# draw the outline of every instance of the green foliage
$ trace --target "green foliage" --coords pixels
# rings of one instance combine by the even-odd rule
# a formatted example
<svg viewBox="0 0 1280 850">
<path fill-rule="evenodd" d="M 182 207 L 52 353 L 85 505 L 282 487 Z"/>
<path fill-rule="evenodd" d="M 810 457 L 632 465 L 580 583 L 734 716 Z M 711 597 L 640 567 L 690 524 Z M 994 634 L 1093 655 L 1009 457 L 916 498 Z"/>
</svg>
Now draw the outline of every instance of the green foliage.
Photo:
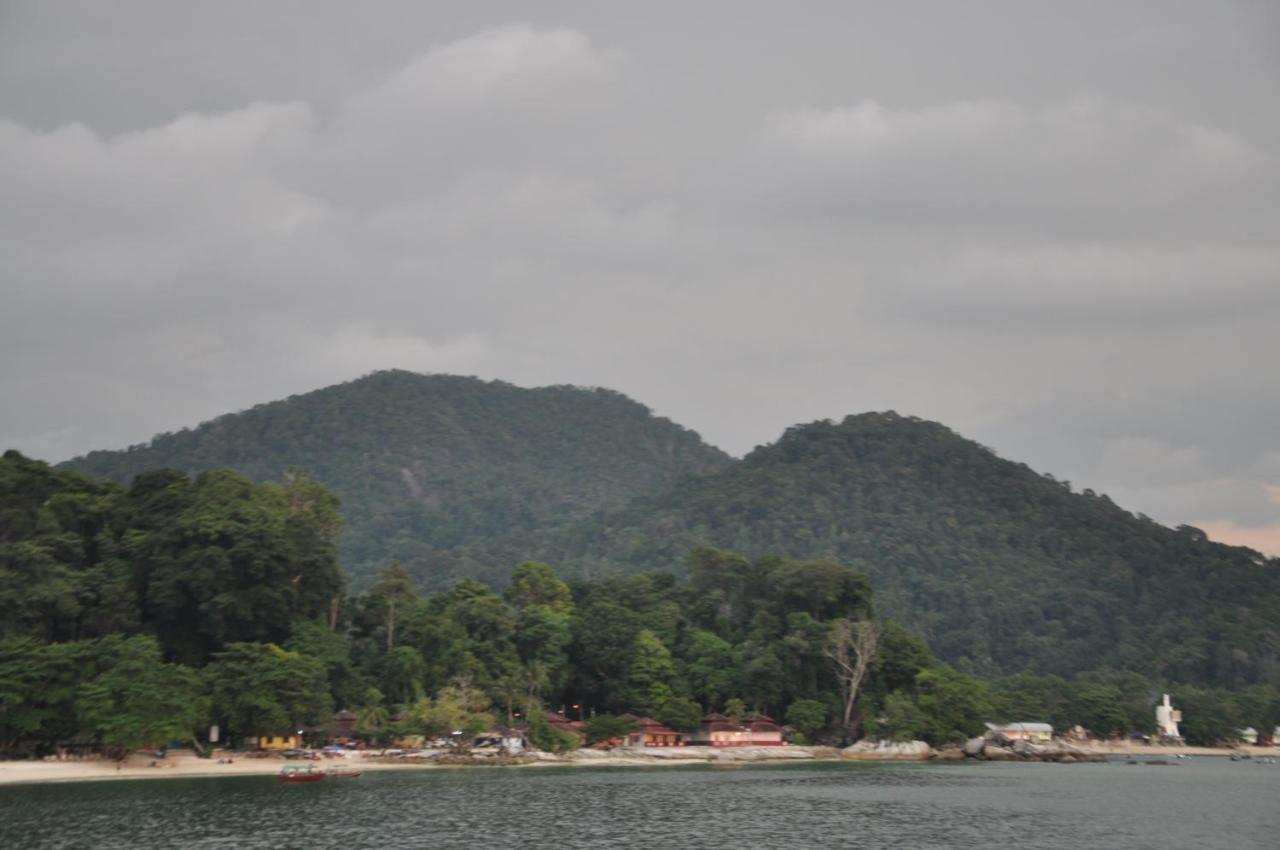
<svg viewBox="0 0 1280 850">
<path fill-rule="evenodd" d="M 269 644 L 235 643 L 213 656 L 213 661 L 204 671 L 212 702 L 212 712 L 230 734 L 239 736 L 276 735 L 289 732 L 301 725 L 317 724 L 327 720 L 333 709 L 329 696 L 324 666 L 318 660 Z"/>
<path fill-rule="evenodd" d="M 684 677 L 691 689 L 693 695 L 707 705 L 718 705 L 731 695 L 740 692 L 740 681 L 741 661 L 732 644 L 713 632 L 699 629 L 690 635 L 684 655 Z"/>
<path fill-rule="evenodd" d="M 162 746 L 173 740 L 187 740 L 205 720 L 207 709 L 197 673 L 189 668 L 163 662 L 156 639 L 144 636 L 128 638 L 112 636 L 100 640 L 93 647 L 93 663 L 99 672 L 81 686 L 76 696 L 75 705 L 83 733 L 123 754 L 147 744 Z"/>
<path fill-rule="evenodd" d="M 194 481 L 167 473 L 150 473 L 135 480 L 128 499 L 151 509 L 138 515 L 140 529 L 127 535 L 125 549 L 136 570 L 135 582 L 143 588 L 142 617 L 157 632 L 167 653 L 197 665 L 220 647 L 233 642 L 284 642 L 294 619 L 326 616 L 332 600 L 343 593 L 344 581 L 333 544 L 338 525 L 331 498 L 322 497 L 311 483 L 296 477 L 287 485 L 257 484 L 226 470 L 200 474 Z"/>
<path fill-rule="evenodd" d="M 920 736 L 931 745 L 964 740 L 984 732 L 984 724 L 992 715 L 992 708 L 986 684 L 943 665 L 919 673 L 916 678 L 916 705 L 927 723 Z"/>
<path fill-rule="evenodd" d="M 566 615 L 572 612 L 573 606 L 572 595 L 569 587 L 555 575 L 553 568 L 547 564 L 536 562 L 524 562 L 516 567 L 507 591 L 506 597 L 517 610 L 523 611 L 531 607 L 538 607 L 556 614 Z"/>
<path fill-rule="evenodd" d="M 937 728 L 932 718 L 906 693 L 896 690 L 886 696 L 877 723 L 878 732 L 881 738 L 902 742 L 922 739 L 934 736 Z"/>
<path fill-rule="evenodd" d="M 634 721 L 628 718 L 609 714 L 598 714 L 587 721 L 585 725 L 586 744 L 593 744 L 618 739 L 623 739 L 636 728 Z"/>
<path fill-rule="evenodd" d="M 370 686 L 368 680 L 356 670 L 352 658 L 353 647 L 351 635 L 343 631 L 335 631 L 316 621 L 301 620 L 294 623 L 288 640 L 284 646 L 289 650 L 315 659 L 324 665 L 331 695 L 336 706 L 349 707 L 360 705 Z"/>
<path fill-rule="evenodd" d="M 123 555 L 123 539 L 128 527 L 126 498 L 121 487 L 92 480 L 81 474 L 55 471 L 47 465 L 7 450 L 0 460 L 0 607 L 6 614 L 0 621 L 0 637 L 30 637 L 43 642 L 74 641 L 137 628 L 138 603 L 135 580 Z"/>
<path fill-rule="evenodd" d="M 75 710 L 75 702 L 81 682 L 93 673 L 91 643 L 42 644 L 27 638 L 0 640 L 0 748 L 7 752 L 15 751 L 20 743 L 29 742 L 44 748 L 54 747 L 77 736 L 79 731 Z"/>
<path fill-rule="evenodd" d="M 355 730 L 358 735 L 369 740 L 385 741 L 388 736 L 388 726 L 391 716 L 384 703 L 384 695 L 375 687 L 366 688 L 362 703 L 358 704 L 355 710 L 356 718 Z M 421 705 L 415 706 L 415 710 L 421 709 Z M 428 709 L 431 701 L 427 700 Z M 418 719 L 416 713 L 413 718 Z"/>
<path fill-rule="evenodd" d="M 928 637 L 931 651 L 958 670 L 991 678 L 1025 672 L 1069 678 L 1100 667 L 1141 674 L 1145 679 L 1240 691 L 1254 684 L 1280 687 L 1280 594 L 1274 561 L 1243 548 L 1212 544 L 1200 530 L 1165 527 L 998 456 L 937 424 L 884 412 L 790 428 L 778 442 L 734 462 L 617 394 L 560 387 L 533 389 L 392 371 L 208 423 L 124 453 L 96 453 L 71 464 L 121 480 L 165 463 L 194 472 L 231 464 L 255 479 L 274 478 L 296 463 L 331 485 L 343 500 L 349 529 L 342 547 L 361 585 L 390 557 L 401 557 L 425 588 L 479 577 L 496 586 L 530 557 L 557 564 L 564 575 L 608 575 L 664 569 L 688 573 L 687 600 L 669 595 L 648 606 L 625 601 L 612 591 L 578 599 L 574 634 L 589 661 L 583 684 L 604 704 L 620 707 L 630 645 L 641 622 L 677 653 L 681 637 L 670 630 L 682 623 L 720 636 L 743 654 L 736 688 L 752 702 L 775 703 L 793 688 L 813 698 L 814 673 L 807 686 L 789 682 L 789 664 L 810 664 L 795 648 L 749 637 L 764 621 L 805 612 L 814 621 L 868 615 L 863 580 L 841 570 L 850 565 L 875 587 L 879 614 Z M 155 629 L 168 656 L 196 663 L 221 645 L 236 640 L 281 641 L 271 623 L 319 616 L 333 594 L 322 535 L 308 525 L 287 557 L 313 565 L 295 594 L 275 581 L 252 597 L 236 583 L 280 558 L 259 553 L 292 538 L 266 492 L 248 493 L 233 476 L 194 482 L 175 472 L 138 475 L 129 493 L 13 456 L 0 470 L 0 603 L 15 613 L 0 631 L 47 641 L 78 640 L 122 630 Z M 521 612 L 538 599 L 556 609 L 568 600 L 561 587 L 542 588 L 550 572 L 534 561 L 521 567 L 510 593 Z M 289 504 L 316 506 L 335 526 L 316 485 L 296 478 Z M 523 661 L 538 691 L 575 686 Z M 475 670 L 495 660 L 454 654 L 445 667 Z M 700 681 L 703 700 L 726 684 Z M 494 679 L 514 680 L 509 657 Z M 282 613 L 246 622 L 246 610 Z M 288 515 L 305 526 L 312 507 Z M 912 686 L 897 680 L 873 696 Z"/>
<path fill-rule="evenodd" d="M 692 732 L 699 727 L 703 713 L 701 706 L 696 702 L 690 699 L 678 696 L 667 699 L 657 710 L 654 715 L 655 719 L 673 730 L 683 732 Z"/>
<path fill-rule="evenodd" d="M 1238 713 L 1237 707 L 1229 694 L 1219 690 L 1181 687 L 1174 690 L 1171 695 L 1174 705 L 1180 708 L 1183 717 L 1180 728 L 1183 738 L 1190 744 L 1208 746 L 1214 746 L 1238 741 L 1240 728 L 1245 725 Z"/>
<path fill-rule="evenodd" d="M 614 391 L 561 386 L 528 389 L 473 378 L 388 371 L 213 420 L 193 429 L 164 435 L 123 452 L 95 452 L 69 462 L 69 467 L 124 483 L 145 470 L 171 466 L 191 474 L 226 467 L 258 481 L 275 480 L 289 467 L 305 468 L 339 497 L 346 517 L 341 556 L 358 586 L 366 586 L 386 561 L 398 558 L 424 583 L 441 588 L 457 577 L 477 577 L 500 583 L 520 558 L 465 565 L 452 573 L 440 571 L 440 551 L 494 538 L 514 530 L 543 528 L 600 511 L 621 508 L 631 497 L 660 493 L 682 477 L 724 466 L 730 459 L 690 431 L 652 415 L 647 408 Z"/>
<path fill-rule="evenodd" d="M 1278 562 L 1247 549 L 1214 544 L 1194 528 L 1171 529 L 1129 513 L 1092 491 L 1073 493 L 1069 485 L 999 457 L 937 424 L 880 412 L 791 428 L 776 444 L 758 448 L 736 464 L 680 482 L 668 492 L 576 523 L 456 550 L 447 558 L 456 570 L 533 555 L 559 566 L 565 573 L 598 575 L 660 569 L 687 570 L 690 578 L 690 617 L 697 626 L 736 636 L 749 628 L 752 615 L 743 603 L 765 579 L 760 556 L 771 553 L 798 560 L 829 559 L 863 572 L 875 590 L 877 613 L 928 639 L 933 653 L 959 670 L 992 678 L 1022 672 L 1066 676 L 1101 668 L 1130 671 L 1160 680 L 1239 690 L 1252 684 L 1280 685 L 1280 585 L 1275 580 Z M 860 598 L 858 588 L 824 585 L 821 567 L 791 567 L 769 576 L 769 589 L 783 606 L 826 620 L 828 601 Z M 778 692 L 775 660 L 756 652 L 751 699 L 775 699 Z M 708 547 L 730 547 L 746 555 L 724 553 Z"/>
<path fill-rule="evenodd" d="M 527 732 L 528 740 L 536 749 L 548 752 L 564 752 L 580 747 L 581 739 L 569 731 L 556 728 L 548 722 L 542 705 L 535 700 L 529 704 L 527 713 L 528 717 Z"/>
<path fill-rule="evenodd" d="M 627 672 L 627 683 L 632 705 L 641 713 L 652 713 L 672 698 L 672 685 L 676 675 L 676 668 L 670 652 L 653 632 L 643 628 L 635 637 L 632 655 Z"/>
<path fill-rule="evenodd" d="M 411 623 L 406 623 L 403 640 L 421 654 L 427 665 L 426 690 L 433 691 L 461 679 L 469 681 L 477 688 L 495 696 L 506 695 L 507 686 L 518 678 L 519 661 L 513 641 L 516 627 L 515 612 L 486 585 L 463 579 L 449 589 L 424 600 Z"/>
<path fill-rule="evenodd" d="M 392 649 L 383 657 L 380 666 L 380 678 L 381 690 L 392 704 L 409 704 L 421 698 L 423 694 L 423 682 L 425 675 L 425 666 L 421 653 L 410 646 L 400 646 Z"/>
<path fill-rule="evenodd" d="M 409 727 L 412 731 L 450 740 L 453 746 L 461 750 L 468 750 L 476 736 L 491 729 L 496 723 L 494 716 L 488 711 L 490 700 L 486 694 L 473 688 L 464 680 L 455 685 L 443 688 L 434 700 L 422 697 L 409 711 Z"/>
<path fill-rule="evenodd" d="M 1240 692 L 1226 694 L 1231 703 L 1233 712 L 1238 723 L 1242 726 L 1250 726 L 1258 730 L 1263 738 L 1269 737 L 1274 729 L 1280 726 L 1280 693 L 1277 689 L 1260 686 L 1255 686 Z"/>
<path fill-rule="evenodd" d="M 809 699 L 800 699 L 791 703 L 786 712 L 786 722 L 804 734 L 807 740 L 815 739 L 816 734 L 827 725 L 829 715 L 828 706 L 821 702 Z"/>
<path fill-rule="evenodd" d="M 395 645 L 397 614 L 403 616 L 406 611 L 411 611 L 417 600 L 413 590 L 413 581 L 405 567 L 398 561 L 392 560 L 380 573 L 366 597 L 366 603 L 369 610 L 376 612 L 385 630 L 386 648 L 390 651 Z"/>
<path fill-rule="evenodd" d="M 1053 675 L 1041 676 L 1030 674 L 1019 674 L 992 682 L 992 701 L 996 720 L 1000 722 L 1048 722 L 1057 730 L 1066 730 L 1077 723 L 1076 709 L 1080 708 L 1078 694 L 1081 689 L 1061 677 Z M 1120 700 L 1117 692 L 1109 695 L 1110 699 Z"/>
<path fill-rule="evenodd" d="M 1095 736 L 1124 735 L 1131 731 L 1150 732 L 1154 730 L 1154 702 L 1149 681 L 1138 675 L 1112 672 L 1089 672 L 1073 678 L 1069 709 L 1071 717 Z"/>
<path fill-rule="evenodd" d="M 667 503 L 661 498 L 612 518 L 608 539 L 630 558 L 671 564 L 673 572 L 612 575 L 626 560 L 590 560 L 603 537 L 578 536 L 570 562 L 601 569 L 600 578 L 565 583 L 547 563 L 522 560 L 505 595 L 471 578 L 419 597 L 410 572 L 392 562 L 366 594 L 348 600 L 333 548 L 339 521 L 333 496 L 304 474 L 289 470 L 282 484 L 255 484 L 228 470 L 191 477 L 167 469 L 140 474 L 126 490 L 7 453 L 0 463 L 0 599 L 12 614 L 0 622 L 0 749 L 43 753 L 75 740 L 128 748 L 212 719 L 239 738 L 324 723 L 335 704 L 356 709 L 359 731 L 381 741 L 408 731 L 470 734 L 493 723 L 492 704 L 514 711 L 540 700 L 607 712 L 640 711 L 685 731 L 697 725 L 704 704 L 740 718 L 749 709 L 786 715 L 806 738 L 819 733 L 814 707 L 842 706 L 841 687 L 823 650 L 835 623 L 870 622 L 877 608 L 907 612 L 907 627 L 887 621 L 853 713 L 881 734 L 947 741 L 979 731 L 985 720 L 1047 720 L 1062 730 L 1079 722 L 1099 734 L 1151 729 L 1154 686 L 1180 677 L 1272 681 L 1270 631 L 1251 632 L 1252 648 L 1242 648 L 1238 624 L 1213 606 L 1228 605 L 1251 630 L 1274 615 L 1271 609 L 1241 605 L 1240 569 L 1265 577 L 1265 564 L 1243 550 L 1223 550 L 1184 530 L 1174 535 L 1183 560 L 1169 554 L 1163 531 L 1140 527 L 1156 541 L 1124 557 L 1173 557 L 1172 583 L 1195 565 L 1235 590 L 1198 587 L 1208 612 L 1168 649 L 1126 649 L 1127 617 L 1146 603 L 1118 613 L 1097 595 L 1110 587 L 1066 533 L 1047 551 L 1041 534 L 1054 520 L 1036 513 L 1034 535 L 1017 500 L 1036 497 L 1078 519 L 1075 536 L 1133 527 L 1092 516 L 1098 504 L 988 456 L 934 426 L 886 417 L 796 432 L 723 473 L 737 483 L 718 494 L 715 518 L 698 527 L 699 540 L 724 534 L 750 545 L 787 550 L 793 523 L 809 522 L 803 557 L 749 556 L 704 546 L 665 562 L 662 548 L 685 532 L 669 514 L 648 539 L 648 554 L 625 549 L 635 519 Z M 1257 684 L 1243 690 L 1187 690 L 1189 736 L 1207 741 L 1249 724 L 1266 734 L 1280 711 L 1275 685 Z M 967 497 L 963 524 L 917 527 L 948 491 L 959 498 L 952 462 L 974 473 L 970 486 L 1008 488 L 997 549 L 970 534 L 993 516 L 992 495 Z M 1090 589 L 1073 589 L 1080 576 L 1038 571 L 1044 551 L 1076 559 Z M 997 680 L 990 691 L 967 673 L 997 664 L 1012 670 L 1060 667 L 1064 674 L 1025 672 Z M 680 510 L 696 513 L 714 476 L 680 486 Z M 965 668 L 942 666 L 909 627 L 922 629 Z M 821 492 L 822 500 L 790 513 L 773 500 L 781 492 L 792 500 Z M 1038 605 L 1058 623 L 1043 634 L 1028 624 Z M 1086 650 L 1121 672 L 1077 669 Z M 1140 580 L 1140 594 L 1157 594 L 1176 621 L 1180 604 Z M 190 686 L 200 665 L 211 718 Z M 1008 548 L 1021 537 L 1038 542 L 1035 559 Z M 1109 612 L 1104 622 L 1080 622 L 1095 602 Z M 886 587 L 874 605 L 864 570 Z M 910 544 L 895 535 L 899 520 L 917 531 Z M 1041 597 L 1044 582 L 1057 581 L 1058 596 Z M 881 474 L 887 456 L 899 473 Z M 1261 580 L 1252 598 L 1269 598 Z M 919 468 L 938 479 L 925 487 Z"/>
</svg>

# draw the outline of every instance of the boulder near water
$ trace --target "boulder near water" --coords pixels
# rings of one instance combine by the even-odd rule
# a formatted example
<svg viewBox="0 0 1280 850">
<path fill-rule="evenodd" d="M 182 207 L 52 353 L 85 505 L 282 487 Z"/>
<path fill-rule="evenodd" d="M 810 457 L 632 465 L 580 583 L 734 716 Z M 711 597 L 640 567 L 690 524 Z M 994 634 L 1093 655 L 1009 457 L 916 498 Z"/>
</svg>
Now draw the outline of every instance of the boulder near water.
<svg viewBox="0 0 1280 850">
<path fill-rule="evenodd" d="M 1018 760 L 1020 756 L 1011 749 L 988 743 L 983 748 L 981 757 L 986 760 L 991 761 L 1009 761 Z"/>
<path fill-rule="evenodd" d="M 927 743 L 920 741 L 897 742 L 880 740 L 864 739 L 842 750 L 842 758 L 849 760 L 866 760 L 870 761 L 891 760 L 928 760 L 934 753 Z"/>
</svg>

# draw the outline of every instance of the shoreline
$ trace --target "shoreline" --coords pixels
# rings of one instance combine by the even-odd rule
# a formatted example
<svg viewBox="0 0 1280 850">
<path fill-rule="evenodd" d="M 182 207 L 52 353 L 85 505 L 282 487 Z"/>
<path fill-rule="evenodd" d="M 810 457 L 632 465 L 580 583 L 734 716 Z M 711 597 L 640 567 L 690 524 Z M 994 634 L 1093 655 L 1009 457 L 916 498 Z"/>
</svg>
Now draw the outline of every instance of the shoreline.
<svg viewBox="0 0 1280 850">
<path fill-rule="evenodd" d="M 235 776 L 271 776 L 278 773 L 283 765 L 308 763 L 278 758 L 236 758 L 235 762 L 218 764 L 217 757 L 202 759 L 181 750 L 162 760 L 136 754 L 119 765 L 111 760 L 60 761 L 0 761 L 0 786 L 143 779 L 205 778 Z M 582 750 L 564 754 L 540 754 L 532 760 L 500 766 L 517 767 L 652 767 L 699 764 L 726 767 L 766 764 L 850 761 L 837 748 L 799 747 L 714 750 L 710 748 L 685 748 L 647 752 Z M 1077 745 L 1103 755 L 1119 757 L 1136 756 L 1163 757 L 1178 755 L 1225 758 L 1234 754 L 1280 758 L 1280 748 L 1252 746 L 1221 748 L 1182 746 L 1158 746 L 1123 743 L 1091 742 Z M 319 768 L 340 766 L 368 771 L 434 770 L 490 766 L 479 760 L 474 764 L 434 764 L 423 759 L 396 763 L 374 755 L 354 755 L 346 758 L 313 762 Z"/>
</svg>

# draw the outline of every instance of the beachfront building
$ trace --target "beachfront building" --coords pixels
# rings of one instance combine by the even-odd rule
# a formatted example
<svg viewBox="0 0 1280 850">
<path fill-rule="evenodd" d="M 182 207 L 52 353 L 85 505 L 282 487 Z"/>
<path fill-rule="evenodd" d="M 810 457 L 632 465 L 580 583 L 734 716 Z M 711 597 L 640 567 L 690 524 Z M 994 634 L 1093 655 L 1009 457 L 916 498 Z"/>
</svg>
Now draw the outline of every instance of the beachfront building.
<svg viewBox="0 0 1280 850">
<path fill-rule="evenodd" d="M 297 734 L 288 734 L 273 736 L 260 736 L 250 739 L 250 743 L 257 749 L 278 751 L 283 750 L 300 749 L 302 745 L 301 736 Z"/>
<path fill-rule="evenodd" d="M 350 710 L 342 709 L 335 713 L 331 719 L 330 730 L 330 737 L 335 743 L 345 744 L 355 739 L 355 727 L 357 720 L 357 715 Z"/>
<path fill-rule="evenodd" d="M 737 724 L 732 723 L 729 718 L 716 712 L 711 712 L 704 716 L 698 729 L 689 736 L 688 744 L 699 746 L 726 747 L 745 746 L 749 733 L 745 728 Z"/>
<path fill-rule="evenodd" d="M 1011 740 L 1025 740 L 1035 742 L 1050 742 L 1054 736 L 1053 728 L 1049 723 L 1035 722 L 1015 722 L 1004 724 L 985 723 L 989 733 L 1001 735 Z"/>
<path fill-rule="evenodd" d="M 1237 730 L 1237 735 L 1240 741 L 1249 745 L 1255 745 L 1258 743 L 1259 733 L 1255 728 L 1250 726 Z"/>
<path fill-rule="evenodd" d="M 1163 702 L 1155 708 L 1158 732 L 1162 738 L 1173 739 L 1182 739 L 1177 725 L 1182 719 L 1182 713 L 1171 706 L 1169 694 L 1163 694 Z"/>
<path fill-rule="evenodd" d="M 744 718 L 743 722 L 748 732 L 747 741 L 749 746 L 780 746 L 784 743 L 782 730 L 773 719 L 763 714 L 753 714 Z"/>
<path fill-rule="evenodd" d="M 735 724 L 727 717 L 714 711 L 705 715 L 698 730 L 691 735 L 689 741 L 691 745 L 718 747 L 762 746 L 777 746 L 783 744 L 781 728 L 768 716 L 760 714 L 754 714 L 744 718 L 742 724 Z"/>
<path fill-rule="evenodd" d="M 580 720 L 570 720 L 561 712 L 545 711 L 543 717 L 549 726 L 556 730 L 574 735 L 581 741 L 585 738 L 585 724 Z"/>
<path fill-rule="evenodd" d="M 658 721 L 651 718 L 643 717 L 636 719 L 636 728 L 627 735 L 626 744 L 631 747 L 672 747 L 685 745 L 684 735 L 666 727 Z"/>
</svg>

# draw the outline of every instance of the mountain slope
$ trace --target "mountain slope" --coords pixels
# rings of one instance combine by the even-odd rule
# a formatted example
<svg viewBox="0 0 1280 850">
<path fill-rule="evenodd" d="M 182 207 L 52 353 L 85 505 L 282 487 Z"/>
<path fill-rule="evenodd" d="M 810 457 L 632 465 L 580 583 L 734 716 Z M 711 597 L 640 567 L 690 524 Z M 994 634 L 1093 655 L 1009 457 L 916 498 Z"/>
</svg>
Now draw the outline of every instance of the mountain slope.
<svg viewBox="0 0 1280 850">
<path fill-rule="evenodd" d="M 436 551 L 512 532 L 555 524 L 599 510 L 619 508 L 634 496 L 662 492 L 681 478 L 725 466 L 731 459 L 690 432 L 614 391 L 561 386 L 530 389 L 472 378 L 390 371 L 231 414 L 123 451 L 98 451 L 63 465 L 120 482 L 150 468 L 169 467 L 190 473 L 228 466 L 256 480 L 279 480 L 289 466 L 301 466 L 339 495 L 346 523 L 342 539 L 342 559 L 358 584 L 392 556 L 423 567 Z"/>
<path fill-rule="evenodd" d="M 1103 495 L 1071 492 L 1068 485 L 1001 458 L 940 425 L 888 413 L 852 416 L 840 423 L 820 422 L 791 429 L 775 444 L 757 449 L 740 462 L 711 475 L 681 482 L 669 493 L 561 529 L 520 535 L 484 547 L 459 550 L 440 566 L 454 574 L 476 573 L 532 555 L 581 574 L 661 568 L 681 569 L 691 547 L 707 544 L 756 556 L 767 553 L 806 558 L 828 557 L 855 565 L 870 577 L 880 611 L 925 635 L 937 655 L 966 669 L 985 674 L 1029 670 L 1062 673 L 1112 666 L 1175 681 L 1236 687 L 1254 682 L 1280 683 L 1280 563 L 1250 550 L 1213 543 L 1195 528 L 1170 529 L 1122 510 Z"/>
</svg>

